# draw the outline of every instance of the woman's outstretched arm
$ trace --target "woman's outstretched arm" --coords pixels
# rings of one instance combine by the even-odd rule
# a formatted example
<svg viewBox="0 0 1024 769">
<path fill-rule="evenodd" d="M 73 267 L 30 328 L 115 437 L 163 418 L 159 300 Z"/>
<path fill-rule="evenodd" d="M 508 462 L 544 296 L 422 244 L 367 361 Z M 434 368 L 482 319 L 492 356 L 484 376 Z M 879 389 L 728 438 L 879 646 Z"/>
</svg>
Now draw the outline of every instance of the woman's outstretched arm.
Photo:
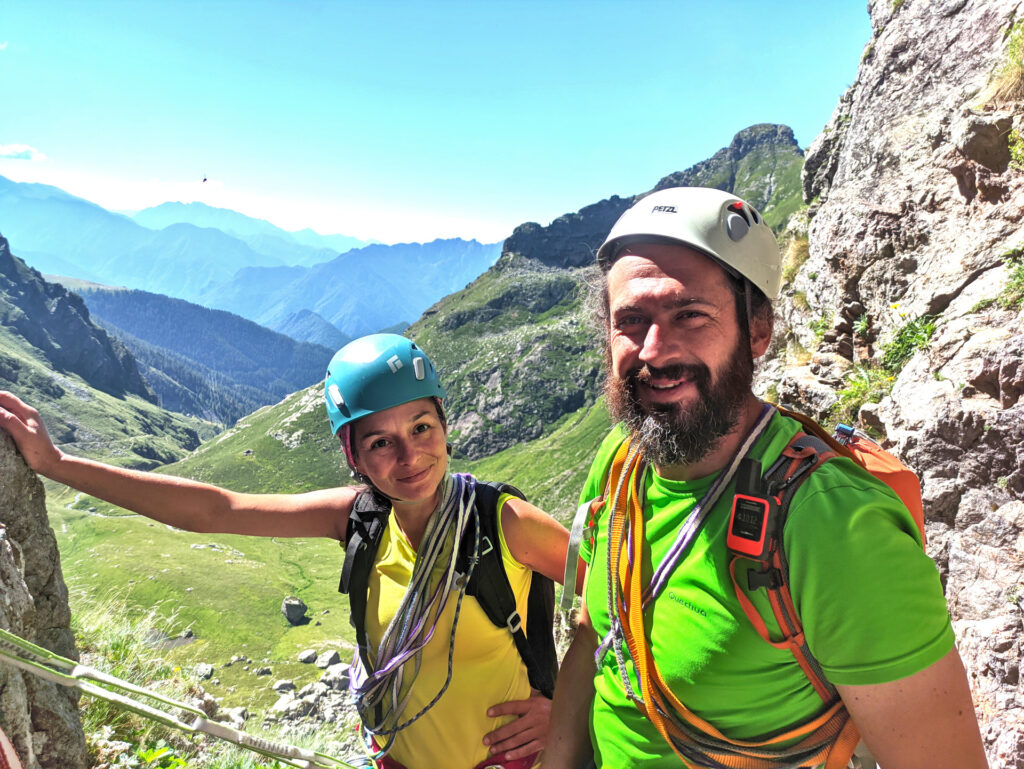
<svg viewBox="0 0 1024 769">
<path fill-rule="evenodd" d="M 9 392 L 0 391 L 0 427 L 11 436 L 25 460 L 33 470 L 53 480 L 158 521 L 191 531 L 287 537 L 327 537 L 342 540 L 356 490 L 349 488 L 334 488 L 299 494 L 242 494 L 217 486 L 178 477 L 121 468 L 64 453 L 53 444 L 37 411 Z"/>
</svg>

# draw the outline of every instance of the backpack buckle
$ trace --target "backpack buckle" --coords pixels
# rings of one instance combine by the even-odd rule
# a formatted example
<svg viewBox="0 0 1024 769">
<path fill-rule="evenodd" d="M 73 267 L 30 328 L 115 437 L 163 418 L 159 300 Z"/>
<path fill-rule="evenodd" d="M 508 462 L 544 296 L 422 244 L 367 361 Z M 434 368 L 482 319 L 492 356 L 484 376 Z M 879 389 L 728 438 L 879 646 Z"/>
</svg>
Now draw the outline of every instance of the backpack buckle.
<svg viewBox="0 0 1024 769">
<path fill-rule="evenodd" d="M 777 589 L 781 587 L 783 583 L 782 576 L 778 569 L 770 567 L 762 571 L 752 568 L 747 571 L 748 590 L 754 591 L 763 587 L 770 589 Z"/>
<path fill-rule="evenodd" d="M 481 538 L 481 549 L 478 556 L 483 556 L 489 553 L 494 549 L 491 541 L 486 535 Z"/>
<path fill-rule="evenodd" d="M 522 625 L 521 617 L 517 611 L 513 611 L 506 619 L 506 625 L 513 634 L 520 632 Z"/>
</svg>

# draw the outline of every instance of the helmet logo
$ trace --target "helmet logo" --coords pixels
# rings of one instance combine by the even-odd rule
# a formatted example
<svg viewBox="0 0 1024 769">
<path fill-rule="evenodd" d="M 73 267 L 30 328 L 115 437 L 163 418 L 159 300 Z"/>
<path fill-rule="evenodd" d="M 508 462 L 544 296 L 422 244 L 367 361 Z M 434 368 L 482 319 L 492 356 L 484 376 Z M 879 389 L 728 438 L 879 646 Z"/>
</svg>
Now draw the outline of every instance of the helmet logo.
<svg viewBox="0 0 1024 769">
<path fill-rule="evenodd" d="M 660 205 L 652 207 L 652 213 L 658 212 L 665 213 L 677 213 L 677 210 L 675 206 L 667 205 Z"/>
<path fill-rule="evenodd" d="M 398 355 L 394 355 L 386 361 L 392 373 L 396 373 L 404 366 L 400 359 Z"/>
</svg>

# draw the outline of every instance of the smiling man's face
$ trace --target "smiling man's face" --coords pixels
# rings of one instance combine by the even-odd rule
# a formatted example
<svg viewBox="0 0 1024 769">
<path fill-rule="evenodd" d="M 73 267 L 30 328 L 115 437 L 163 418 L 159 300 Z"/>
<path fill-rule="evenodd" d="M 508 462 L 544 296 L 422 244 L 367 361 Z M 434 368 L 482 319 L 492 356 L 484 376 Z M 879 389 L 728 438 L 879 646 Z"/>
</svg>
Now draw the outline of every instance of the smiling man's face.
<svg viewBox="0 0 1024 769">
<path fill-rule="evenodd" d="M 742 333 L 738 322 L 735 293 L 724 270 L 710 258 L 685 246 L 660 243 L 635 245 L 625 249 L 607 272 L 609 315 L 608 332 L 609 372 L 606 391 L 612 416 L 625 424 L 646 455 L 657 465 L 694 464 L 712 451 L 722 437 L 735 426 L 743 404 L 752 389 L 753 361 L 748 335 Z"/>
</svg>

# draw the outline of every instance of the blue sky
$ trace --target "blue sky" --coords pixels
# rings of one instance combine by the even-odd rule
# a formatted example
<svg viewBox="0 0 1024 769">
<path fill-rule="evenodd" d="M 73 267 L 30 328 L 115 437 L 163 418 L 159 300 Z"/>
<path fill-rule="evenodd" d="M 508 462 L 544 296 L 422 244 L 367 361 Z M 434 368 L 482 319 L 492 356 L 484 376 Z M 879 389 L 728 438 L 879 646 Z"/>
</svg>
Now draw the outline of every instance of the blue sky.
<svg viewBox="0 0 1024 769">
<path fill-rule="evenodd" d="M 742 0 L 609 0 L 357 2 L 144 0 L 4 0 L 0 5 L 0 176 L 55 185 L 114 210 L 134 210 L 169 200 L 196 200 L 266 219 L 280 226 L 396 242 L 460 236 L 498 242 L 524 221 L 547 222 L 612 194 L 631 195 L 651 188 L 662 176 L 707 158 L 747 125 L 762 122 L 788 123 L 805 149 L 824 126 L 843 91 L 854 81 L 860 57 L 871 33 L 864 0 L 771 3 Z"/>
</svg>

